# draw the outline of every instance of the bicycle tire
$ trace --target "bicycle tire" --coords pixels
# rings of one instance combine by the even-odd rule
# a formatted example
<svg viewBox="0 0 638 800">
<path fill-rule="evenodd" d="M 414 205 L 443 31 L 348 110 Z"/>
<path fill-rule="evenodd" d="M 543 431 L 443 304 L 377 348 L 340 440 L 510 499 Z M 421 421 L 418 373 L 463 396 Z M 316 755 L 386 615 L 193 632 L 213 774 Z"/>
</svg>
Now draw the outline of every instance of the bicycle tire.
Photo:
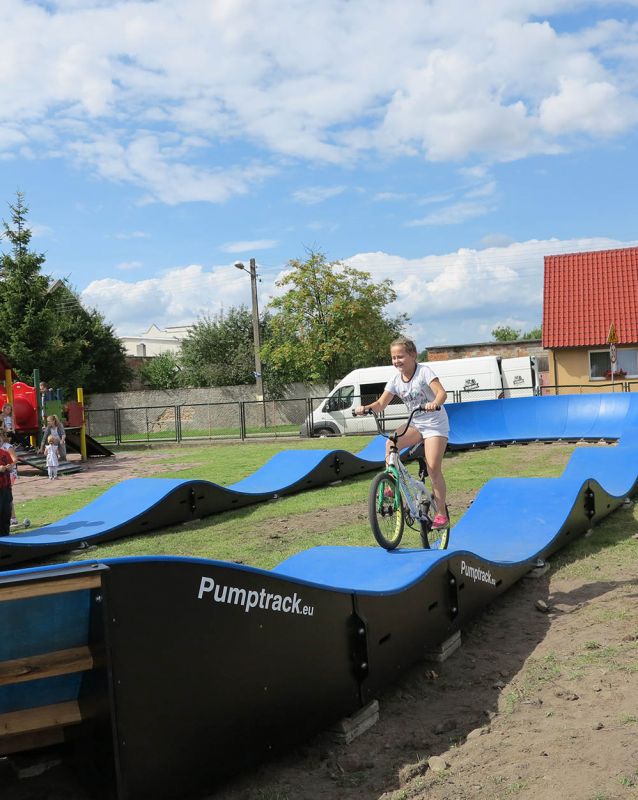
<svg viewBox="0 0 638 800">
<path fill-rule="evenodd" d="M 370 524 L 377 543 L 386 550 L 394 550 L 399 544 L 403 535 L 405 520 L 399 487 L 394 476 L 387 472 L 382 472 L 375 476 L 370 487 L 368 510 Z M 387 487 L 391 487 L 392 495 L 386 494 Z"/>
<path fill-rule="evenodd" d="M 428 517 L 427 521 L 421 521 L 421 538 L 422 544 L 425 549 L 447 549 L 449 542 L 450 527 L 448 506 L 446 504 L 446 516 L 448 520 L 447 528 L 437 529 L 432 528 L 432 518 L 437 514 L 436 504 L 433 498 L 432 504 L 427 504 L 426 512 Z"/>
</svg>

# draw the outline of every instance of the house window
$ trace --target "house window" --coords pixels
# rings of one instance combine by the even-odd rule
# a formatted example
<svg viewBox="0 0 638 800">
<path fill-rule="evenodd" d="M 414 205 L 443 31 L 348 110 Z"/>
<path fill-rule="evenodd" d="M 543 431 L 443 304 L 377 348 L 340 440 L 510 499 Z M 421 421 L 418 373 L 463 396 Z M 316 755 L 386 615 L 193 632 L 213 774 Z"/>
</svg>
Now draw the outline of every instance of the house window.
<svg viewBox="0 0 638 800">
<path fill-rule="evenodd" d="M 143 343 L 139 343 L 136 348 L 136 352 L 137 356 L 140 356 L 145 357 L 146 355 L 146 345 Z"/>
<path fill-rule="evenodd" d="M 611 368 L 611 364 L 609 354 L 609 349 L 601 350 L 589 351 L 590 378 L 603 380 L 607 378 L 607 374 Z M 617 349 L 617 370 L 624 372 L 628 378 L 638 377 L 638 348 Z"/>
</svg>

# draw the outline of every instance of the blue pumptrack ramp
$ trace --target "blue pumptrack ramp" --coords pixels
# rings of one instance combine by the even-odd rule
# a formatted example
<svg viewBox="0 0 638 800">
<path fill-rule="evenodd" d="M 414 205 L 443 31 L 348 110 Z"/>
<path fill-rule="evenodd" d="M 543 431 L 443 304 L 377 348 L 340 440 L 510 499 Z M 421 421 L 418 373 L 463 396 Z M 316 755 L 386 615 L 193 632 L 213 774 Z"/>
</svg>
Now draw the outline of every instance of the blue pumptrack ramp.
<svg viewBox="0 0 638 800">
<path fill-rule="evenodd" d="M 51 734 L 99 737 L 114 744 L 98 750 L 113 771 L 119 800 L 165 800 L 209 793 L 217 782 L 359 711 L 428 650 L 459 631 L 468 620 L 551 553 L 569 543 L 623 503 L 638 488 L 638 395 L 623 394 L 512 399 L 449 406 L 453 447 L 540 440 L 619 440 L 615 446 L 576 449 L 559 478 L 494 479 L 487 482 L 451 533 L 449 550 L 402 549 L 388 552 L 377 547 L 318 547 L 296 554 L 269 571 L 220 561 L 172 557 L 120 558 L 0 572 L 0 755 L 32 747 L 49 742 Z M 137 479 L 121 483 L 79 512 L 41 530 L 1 539 L 4 563 L 58 551 L 79 541 L 101 541 L 257 502 L 377 468 L 383 459 L 384 440 L 376 439 L 356 456 L 341 450 L 283 451 L 252 475 L 228 488 L 204 481 Z"/>
<path fill-rule="evenodd" d="M 378 469 L 384 458 L 385 440 L 377 437 L 356 455 L 342 450 L 288 450 L 277 454 L 253 474 L 229 486 L 195 480 L 140 478 L 124 481 L 108 490 L 101 497 L 64 519 L 36 530 L 0 537 L 0 564 L 5 567 L 82 546 L 137 534 L 261 502 Z M 546 397 L 530 397 L 447 405 L 451 425 L 450 448 L 463 448 L 500 443 L 558 440 L 616 440 L 628 428 L 628 439 L 638 442 L 638 402 L 635 394 L 620 393 Z"/>
</svg>

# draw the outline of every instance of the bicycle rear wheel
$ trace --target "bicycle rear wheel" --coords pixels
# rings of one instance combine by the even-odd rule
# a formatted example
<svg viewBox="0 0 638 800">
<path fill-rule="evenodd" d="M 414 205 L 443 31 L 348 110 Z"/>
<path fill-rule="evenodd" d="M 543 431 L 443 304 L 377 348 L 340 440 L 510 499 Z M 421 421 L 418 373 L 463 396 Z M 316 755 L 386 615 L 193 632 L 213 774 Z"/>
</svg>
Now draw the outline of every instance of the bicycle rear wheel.
<svg viewBox="0 0 638 800">
<path fill-rule="evenodd" d="M 425 512 L 428 517 L 420 522 L 421 528 L 421 539 L 423 547 L 427 549 L 446 549 L 448 545 L 449 541 L 450 526 L 449 521 L 449 511 L 446 504 L 446 516 L 448 520 L 447 528 L 439 529 L 432 528 L 432 521 L 437 512 L 435 500 L 430 503 L 425 504 Z"/>
<path fill-rule="evenodd" d="M 384 472 L 375 476 L 371 484 L 368 507 L 370 524 L 377 543 L 382 547 L 388 550 L 393 550 L 398 546 L 401 540 L 404 528 L 404 514 L 398 485 L 396 479 L 390 473 Z"/>
</svg>

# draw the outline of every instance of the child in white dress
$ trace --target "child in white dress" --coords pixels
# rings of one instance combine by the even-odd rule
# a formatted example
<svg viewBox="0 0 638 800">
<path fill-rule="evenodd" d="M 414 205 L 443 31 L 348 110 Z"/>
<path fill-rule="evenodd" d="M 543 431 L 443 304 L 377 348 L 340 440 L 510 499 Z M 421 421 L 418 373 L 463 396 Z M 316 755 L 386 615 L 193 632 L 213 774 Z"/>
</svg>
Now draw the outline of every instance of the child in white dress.
<svg viewBox="0 0 638 800">
<path fill-rule="evenodd" d="M 59 463 L 59 453 L 58 446 L 59 440 L 52 435 L 49 435 L 45 448 L 46 460 L 48 471 L 49 480 L 53 480 L 57 478 L 57 475 Z"/>
</svg>

